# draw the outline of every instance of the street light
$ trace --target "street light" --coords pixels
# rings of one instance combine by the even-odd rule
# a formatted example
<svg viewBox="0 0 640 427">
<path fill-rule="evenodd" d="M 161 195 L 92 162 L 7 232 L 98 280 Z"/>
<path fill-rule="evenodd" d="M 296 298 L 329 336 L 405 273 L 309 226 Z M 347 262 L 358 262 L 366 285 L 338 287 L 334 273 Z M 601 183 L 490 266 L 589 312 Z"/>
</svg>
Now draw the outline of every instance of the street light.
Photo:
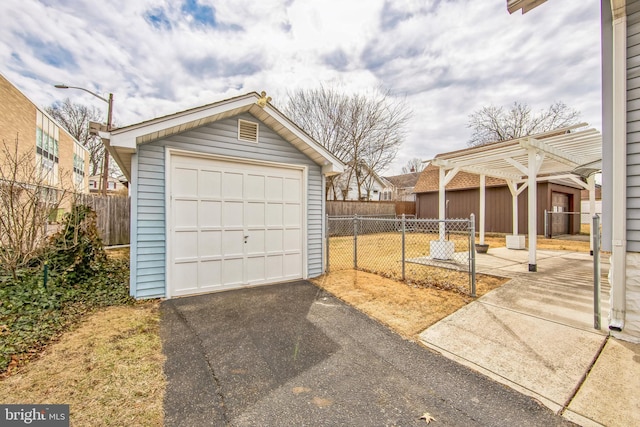
<svg viewBox="0 0 640 427">
<path fill-rule="evenodd" d="M 112 93 L 109 93 L 108 99 L 82 87 L 70 86 L 63 84 L 57 84 L 53 86 L 59 89 L 76 89 L 84 91 L 105 102 L 108 104 L 107 127 L 107 132 L 111 131 L 112 123 L 113 95 Z M 104 160 L 103 165 L 103 187 L 102 189 L 103 195 L 107 195 L 108 179 L 109 151 L 107 146 L 108 144 L 103 138 L 103 142 L 105 146 Z"/>
</svg>

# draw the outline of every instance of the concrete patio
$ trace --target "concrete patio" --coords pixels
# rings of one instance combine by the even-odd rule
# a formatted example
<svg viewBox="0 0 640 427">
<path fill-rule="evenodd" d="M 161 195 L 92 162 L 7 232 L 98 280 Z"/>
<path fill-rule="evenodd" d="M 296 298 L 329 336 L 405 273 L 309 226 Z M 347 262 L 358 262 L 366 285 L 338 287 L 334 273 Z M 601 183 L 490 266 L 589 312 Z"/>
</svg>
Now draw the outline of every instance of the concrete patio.
<svg viewBox="0 0 640 427">
<path fill-rule="evenodd" d="M 507 284 L 487 294 L 429 328 L 420 335 L 423 345 L 538 400 L 554 411 L 581 425 L 640 425 L 640 408 L 634 393 L 620 393 L 624 386 L 636 391 L 640 386 L 640 345 L 622 343 L 608 338 L 607 323 L 609 288 L 606 278 L 609 266 L 607 258 L 603 257 L 601 265 L 601 329 L 594 329 L 593 290 L 593 259 L 588 253 L 542 250 L 537 251 L 537 273 L 528 273 L 528 252 L 503 248 L 491 248 L 488 254 L 477 254 L 476 269 L 480 273 L 512 278 Z"/>
</svg>

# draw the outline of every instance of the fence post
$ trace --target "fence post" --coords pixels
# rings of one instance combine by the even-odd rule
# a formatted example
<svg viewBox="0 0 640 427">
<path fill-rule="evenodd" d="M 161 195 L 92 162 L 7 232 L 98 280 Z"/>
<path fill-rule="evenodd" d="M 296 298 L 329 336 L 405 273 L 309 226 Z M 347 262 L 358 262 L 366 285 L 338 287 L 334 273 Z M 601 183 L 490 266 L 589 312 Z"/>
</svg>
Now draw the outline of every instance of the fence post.
<svg viewBox="0 0 640 427">
<path fill-rule="evenodd" d="M 325 215 L 326 219 L 325 229 L 326 237 L 326 252 L 325 273 L 329 273 L 330 265 L 330 261 L 329 263 L 330 257 L 330 228 L 329 230 L 330 225 L 329 214 Z"/>
<path fill-rule="evenodd" d="M 353 250 L 354 254 L 354 270 L 357 270 L 357 249 L 358 219 L 358 214 L 354 215 L 353 223 L 354 235 L 354 246 Z"/>
<path fill-rule="evenodd" d="M 472 213 L 469 220 L 469 237 L 470 241 L 469 248 L 470 253 L 469 255 L 471 275 L 470 279 L 471 283 L 471 296 L 476 298 L 476 276 L 475 239 L 475 215 Z"/>
<path fill-rule="evenodd" d="M 548 218 L 547 211 L 545 208 L 544 213 L 544 234 L 545 238 L 547 238 L 549 237 L 548 232 Z"/>
<path fill-rule="evenodd" d="M 600 254 L 600 240 L 599 225 L 600 219 L 597 214 L 593 216 L 592 226 L 593 244 L 594 277 L 594 328 L 600 331 L 601 321 L 600 299 L 601 291 L 601 277 Z"/>
<path fill-rule="evenodd" d="M 401 221 L 402 241 L 402 279 L 404 282 L 405 278 L 405 238 L 406 222 L 405 215 L 403 212 Z"/>
</svg>

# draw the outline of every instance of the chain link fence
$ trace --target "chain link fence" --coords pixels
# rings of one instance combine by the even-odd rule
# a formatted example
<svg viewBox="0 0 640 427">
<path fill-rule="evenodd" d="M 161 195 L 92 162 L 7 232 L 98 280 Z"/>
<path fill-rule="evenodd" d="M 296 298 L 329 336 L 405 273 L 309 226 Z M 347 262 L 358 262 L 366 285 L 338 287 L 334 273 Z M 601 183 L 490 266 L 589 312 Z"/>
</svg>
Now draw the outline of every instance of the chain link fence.
<svg viewBox="0 0 640 427">
<path fill-rule="evenodd" d="M 327 240 L 326 272 L 333 272 L 350 269 L 361 270 L 397 280 L 405 281 L 418 286 L 457 290 L 475 296 L 475 239 L 474 218 L 441 220 L 429 219 L 417 219 L 413 217 L 397 217 L 377 218 L 359 216 L 345 217 L 327 217 Z"/>
</svg>

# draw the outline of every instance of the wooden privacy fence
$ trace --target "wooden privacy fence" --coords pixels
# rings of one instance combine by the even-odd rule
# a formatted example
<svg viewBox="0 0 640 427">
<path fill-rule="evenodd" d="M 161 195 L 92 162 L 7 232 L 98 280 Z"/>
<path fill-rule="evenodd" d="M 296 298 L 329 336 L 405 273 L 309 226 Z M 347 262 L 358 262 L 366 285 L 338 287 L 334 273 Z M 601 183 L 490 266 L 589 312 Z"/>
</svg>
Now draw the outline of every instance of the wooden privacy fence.
<svg viewBox="0 0 640 427">
<path fill-rule="evenodd" d="M 130 243 L 130 237 L 129 233 L 130 227 L 130 198 L 117 196 L 105 196 L 86 194 L 80 194 L 76 203 L 89 206 L 97 213 L 97 227 L 101 237 L 105 246 L 121 245 Z"/>
<path fill-rule="evenodd" d="M 352 215 L 386 217 L 390 216 L 415 215 L 415 202 L 393 201 L 371 201 L 367 202 L 353 201 L 333 201 L 326 201 L 326 214 L 330 216 L 354 216 Z"/>
</svg>

